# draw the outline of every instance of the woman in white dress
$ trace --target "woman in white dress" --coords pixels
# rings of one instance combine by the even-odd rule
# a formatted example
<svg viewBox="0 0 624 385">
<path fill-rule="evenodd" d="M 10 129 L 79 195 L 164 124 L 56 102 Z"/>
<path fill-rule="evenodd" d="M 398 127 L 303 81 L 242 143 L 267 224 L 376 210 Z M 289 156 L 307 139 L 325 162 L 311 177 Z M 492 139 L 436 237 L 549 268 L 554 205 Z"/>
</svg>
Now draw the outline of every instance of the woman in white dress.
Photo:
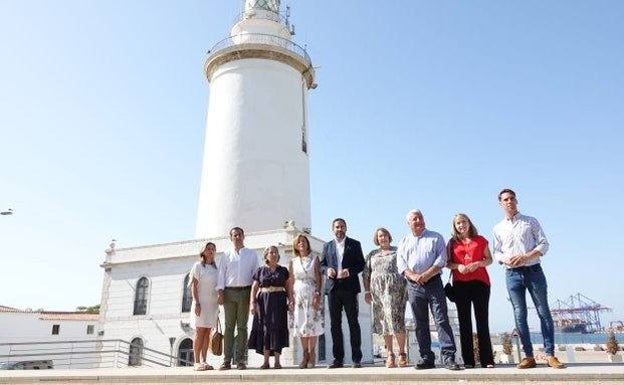
<svg viewBox="0 0 624 385">
<path fill-rule="evenodd" d="M 293 248 L 294 256 L 291 260 L 289 266 L 290 275 L 294 277 L 293 290 L 295 302 L 294 309 L 294 335 L 300 337 L 303 355 L 299 368 L 313 368 L 316 363 L 316 348 L 318 336 L 324 333 L 324 323 L 321 292 L 322 284 L 322 277 L 320 271 L 320 264 L 318 258 L 312 255 L 308 238 L 304 234 L 300 234 L 293 239 Z"/>
<path fill-rule="evenodd" d="M 211 329 L 216 326 L 218 310 L 216 286 L 217 282 L 217 269 L 215 261 L 216 247 L 214 243 L 208 242 L 200 255 L 201 260 L 196 262 L 193 266 L 190 273 L 192 278 L 191 283 L 192 302 L 191 325 L 194 325 L 196 332 L 193 345 L 195 365 L 194 370 L 211 370 L 214 368 L 206 363 L 206 358 L 210 340 Z"/>
</svg>

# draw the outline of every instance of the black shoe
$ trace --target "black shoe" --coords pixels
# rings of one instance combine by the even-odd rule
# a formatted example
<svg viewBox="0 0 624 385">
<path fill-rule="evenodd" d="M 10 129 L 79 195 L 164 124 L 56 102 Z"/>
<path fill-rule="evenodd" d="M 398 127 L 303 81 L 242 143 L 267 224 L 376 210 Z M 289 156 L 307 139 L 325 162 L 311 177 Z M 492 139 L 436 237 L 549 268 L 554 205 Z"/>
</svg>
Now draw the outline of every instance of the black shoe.
<svg viewBox="0 0 624 385">
<path fill-rule="evenodd" d="M 434 362 L 426 361 L 421 359 L 415 366 L 415 369 L 420 370 L 428 369 L 432 369 L 435 368 L 435 364 Z"/>
<path fill-rule="evenodd" d="M 361 362 L 354 362 L 353 361 L 352 368 L 361 368 L 362 366 Z"/>
<path fill-rule="evenodd" d="M 471 369 L 475 368 L 475 365 L 473 364 L 465 364 L 464 367 L 466 369 Z"/>
<path fill-rule="evenodd" d="M 445 360 L 445 368 L 449 370 L 461 370 L 460 366 L 455 362 L 454 358 L 449 358 Z"/>
<path fill-rule="evenodd" d="M 335 361 L 326 367 L 329 369 L 339 368 L 343 368 L 344 366 L 342 362 Z"/>
</svg>

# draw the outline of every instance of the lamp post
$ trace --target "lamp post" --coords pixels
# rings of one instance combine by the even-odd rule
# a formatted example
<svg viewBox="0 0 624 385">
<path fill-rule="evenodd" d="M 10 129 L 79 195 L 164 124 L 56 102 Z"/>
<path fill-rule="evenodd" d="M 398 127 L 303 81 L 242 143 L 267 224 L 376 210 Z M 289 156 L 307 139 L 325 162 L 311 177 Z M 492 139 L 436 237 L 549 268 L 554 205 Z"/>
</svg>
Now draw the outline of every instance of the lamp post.
<svg viewBox="0 0 624 385">
<path fill-rule="evenodd" d="M 170 367 L 174 366 L 173 365 L 173 346 L 175 342 L 176 338 L 177 337 L 171 337 L 169 338 L 170 346 Z"/>
<path fill-rule="evenodd" d="M 6 216 L 13 215 L 13 210 L 10 208 L 5 211 L 0 212 L 0 215 Z"/>
<path fill-rule="evenodd" d="M 522 359 L 520 345 L 521 345 L 520 336 L 519 332 L 517 328 L 514 328 L 514 329 L 511 336 L 515 339 L 516 343 L 517 353 L 518 361 L 519 363 Z"/>
</svg>

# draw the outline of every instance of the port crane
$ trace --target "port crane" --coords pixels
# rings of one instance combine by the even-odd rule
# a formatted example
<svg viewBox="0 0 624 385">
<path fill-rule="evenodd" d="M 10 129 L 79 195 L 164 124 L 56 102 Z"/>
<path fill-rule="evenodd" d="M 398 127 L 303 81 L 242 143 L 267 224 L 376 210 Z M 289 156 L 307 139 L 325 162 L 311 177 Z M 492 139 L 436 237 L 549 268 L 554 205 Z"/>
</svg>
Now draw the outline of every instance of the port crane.
<svg viewBox="0 0 624 385">
<path fill-rule="evenodd" d="M 577 295 L 572 295 L 565 300 L 558 299 L 551 307 L 551 312 L 556 328 L 561 332 L 568 332 L 591 333 L 603 330 L 599 315 L 603 312 L 609 312 L 613 309 L 602 305 L 580 293 L 575 294 Z"/>
</svg>

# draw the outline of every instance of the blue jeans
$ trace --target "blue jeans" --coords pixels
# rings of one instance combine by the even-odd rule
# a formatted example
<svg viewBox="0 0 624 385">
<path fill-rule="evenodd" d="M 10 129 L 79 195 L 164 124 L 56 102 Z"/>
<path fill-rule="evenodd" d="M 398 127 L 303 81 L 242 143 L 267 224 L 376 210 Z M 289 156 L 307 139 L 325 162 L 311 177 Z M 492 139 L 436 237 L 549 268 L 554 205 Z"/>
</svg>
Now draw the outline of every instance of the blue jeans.
<svg viewBox="0 0 624 385">
<path fill-rule="evenodd" d="M 554 355 L 554 325 L 548 303 L 547 288 L 547 282 L 541 266 L 539 264 L 531 266 L 509 269 L 506 272 L 506 284 L 509 296 L 513 306 L 516 327 L 520 335 L 523 351 L 527 357 L 533 357 L 533 349 L 527 319 L 527 314 L 526 291 L 528 290 L 537 311 L 540 320 L 541 332 L 543 337 L 545 353 L 549 356 Z"/>
<path fill-rule="evenodd" d="M 408 281 L 408 300 L 414 315 L 416 327 L 415 333 L 419 348 L 419 352 L 422 360 L 427 363 L 435 363 L 435 356 L 431 349 L 431 340 L 429 324 L 429 307 L 436 323 L 441 352 L 445 362 L 451 358 L 455 359 L 456 347 L 448 316 L 446 299 L 440 274 L 430 279 L 425 285 L 421 286 Z"/>
</svg>

